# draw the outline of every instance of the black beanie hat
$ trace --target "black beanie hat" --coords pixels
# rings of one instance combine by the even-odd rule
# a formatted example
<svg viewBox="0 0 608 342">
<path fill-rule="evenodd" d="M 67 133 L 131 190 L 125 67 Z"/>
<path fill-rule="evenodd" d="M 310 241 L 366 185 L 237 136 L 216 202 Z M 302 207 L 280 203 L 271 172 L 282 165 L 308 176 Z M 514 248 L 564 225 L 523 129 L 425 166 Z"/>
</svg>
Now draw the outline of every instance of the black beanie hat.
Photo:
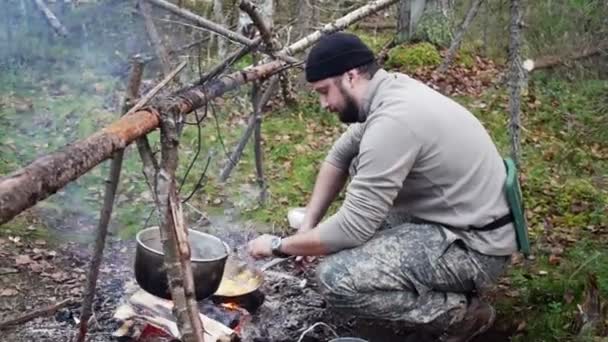
<svg viewBox="0 0 608 342">
<path fill-rule="evenodd" d="M 374 54 L 357 36 L 348 33 L 338 32 L 323 36 L 310 51 L 307 58 L 305 70 L 307 82 L 313 82 L 342 74 L 347 71 L 362 65 L 370 63 L 374 60 Z"/>
</svg>

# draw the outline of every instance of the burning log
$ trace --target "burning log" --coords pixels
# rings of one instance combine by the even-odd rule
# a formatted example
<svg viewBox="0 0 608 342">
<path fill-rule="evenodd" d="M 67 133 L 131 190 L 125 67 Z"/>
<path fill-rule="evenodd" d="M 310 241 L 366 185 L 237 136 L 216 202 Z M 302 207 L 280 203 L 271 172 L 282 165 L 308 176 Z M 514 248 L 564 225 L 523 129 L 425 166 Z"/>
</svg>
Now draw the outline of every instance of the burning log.
<svg viewBox="0 0 608 342">
<path fill-rule="evenodd" d="M 27 166 L 9 175 L 0 178 L 0 224 L 5 223 L 24 210 L 32 206 L 39 201 L 46 198 L 111 156 L 137 139 L 144 136 L 159 126 L 159 110 L 153 106 L 127 115 L 87 138 L 68 145 L 61 150 L 36 159 Z M 175 107 L 182 114 L 187 114 L 204 105 L 210 100 L 238 87 L 245 83 L 268 77 L 284 68 L 285 63 L 275 61 L 250 68 L 213 80 L 207 84 L 192 86 L 161 102 L 158 108 Z M 292 55 L 306 49 L 319 39 L 323 34 L 338 31 L 363 18 L 396 3 L 399 0 L 377 0 L 370 3 L 325 26 L 319 30 L 283 49 L 281 53 Z M 161 0 L 149 0 L 154 3 Z"/>
<path fill-rule="evenodd" d="M 114 316 L 115 318 L 125 322 L 136 320 L 159 327 L 163 331 L 169 334 L 174 338 L 180 338 L 181 336 L 176 324 L 175 319 L 171 313 L 173 309 L 173 302 L 156 297 L 140 289 L 132 295 L 127 302 L 119 307 Z M 199 317 L 205 327 L 204 338 L 205 342 L 228 341 L 238 341 L 239 338 L 236 332 L 232 329 L 218 321 L 199 312 Z M 122 328 L 118 330 L 124 332 L 114 333 L 120 335 L 127 333 Z"/>
<path fill-rule="evenodd" d="M 45 17 L 50 26 L 54 29 L 57 34 L 65 38 L 68 34 L 67 30 L 61 23 L 53 13 L 46 5 L 43 0 L 35 0 L 35 4 Z"/>
</svg>

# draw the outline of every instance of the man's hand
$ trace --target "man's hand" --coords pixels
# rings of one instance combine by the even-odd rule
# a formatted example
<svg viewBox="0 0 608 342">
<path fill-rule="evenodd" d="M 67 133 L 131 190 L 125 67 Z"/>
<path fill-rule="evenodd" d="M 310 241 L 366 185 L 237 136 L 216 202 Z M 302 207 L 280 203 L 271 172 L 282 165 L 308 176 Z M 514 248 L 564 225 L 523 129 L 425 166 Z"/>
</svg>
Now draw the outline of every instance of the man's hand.
<svg viewBox="0 0 608 342">
<path fill-rule="evenodd" d="M 258 259 L 272 256 L 271 241 L 275 236 L 267 234 L 264 234 L 249 242 L 248 245 L 248 252 L 253 258 Z"/>
</svg>

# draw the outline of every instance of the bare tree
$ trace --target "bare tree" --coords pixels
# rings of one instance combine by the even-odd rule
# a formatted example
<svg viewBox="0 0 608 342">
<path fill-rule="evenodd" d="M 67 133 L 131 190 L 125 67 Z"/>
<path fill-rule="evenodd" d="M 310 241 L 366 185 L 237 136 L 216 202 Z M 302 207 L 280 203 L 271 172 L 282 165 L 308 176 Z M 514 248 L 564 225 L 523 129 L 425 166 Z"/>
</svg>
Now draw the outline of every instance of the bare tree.
<svg viewBox="0 0 608 342">
<path fill-rule="evenodd" d="M 508 62 L 509 68 L 508 83 L 510 96 L 509 97 L 509 103 L 510 123 L 509 127 L 511 138 L 511 156 L 517 162 L 519 161 L 520 147 L 520 118 L 521 94 L 524 78 L 524 70 L 522 67 L 522 59 L 520 53 L 522 42 L 522 0 L 511 0 L 511 16 L 509 28 L 510 38 L 509 45 Z"/>
<path fill-rule="evenodd" d="M 410 22 L 411 14 L 411 0 L 400 0 L 398 6 L 397 31 L 396 39 L 396 43 L 402 43 L 406 42 L 410 39 L 411 35 L 411 20 Z"/>
<path fill-rule="evenodd" d="M 480 7 L 484 0 L 472 0 L 471 4 L 462 23 L 461 24 L 448 50 L 445 58 L 438 70 L 441 72 L 445 72 L 448 68 L 452 62 L 456 52 L 459 48 L 465 33 L 470 25 L 477 14 Z"/>
<path fill-rule="evenodd" d="M 219 24 L 225 26 L 226 20 L 224 15 L 223 2 L 222 0 L 214 0 L 213 5 L 213 10 L 215 21 Z M 218 46 L 217 57 L 223 60 L 226 55 L 226 40 L 220 36 L 216 35 L 214 39 L 217 39 L 217 48 Z"/>
</svg>

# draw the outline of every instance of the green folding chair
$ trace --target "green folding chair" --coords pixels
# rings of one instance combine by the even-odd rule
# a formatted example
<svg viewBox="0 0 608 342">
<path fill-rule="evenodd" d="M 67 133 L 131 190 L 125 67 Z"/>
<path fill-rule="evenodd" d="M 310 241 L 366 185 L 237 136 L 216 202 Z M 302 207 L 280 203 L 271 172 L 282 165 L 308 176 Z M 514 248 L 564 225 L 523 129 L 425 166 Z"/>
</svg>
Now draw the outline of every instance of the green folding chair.
<svg viewBox="0 0 608 342">
<path fill-rule="evenodd" d="M 528 232 L 527 222 L 526 221 L 520 184 L 519 184 L 517 168 L 515 162 L 510 158 L 504 158 L 507 174 L 505 186 L 505 191 L 508 203 L 510 207 L 516 232 L 519 251 L 528 256 L 531 252 L 530 242 Z"/>
</svg>

